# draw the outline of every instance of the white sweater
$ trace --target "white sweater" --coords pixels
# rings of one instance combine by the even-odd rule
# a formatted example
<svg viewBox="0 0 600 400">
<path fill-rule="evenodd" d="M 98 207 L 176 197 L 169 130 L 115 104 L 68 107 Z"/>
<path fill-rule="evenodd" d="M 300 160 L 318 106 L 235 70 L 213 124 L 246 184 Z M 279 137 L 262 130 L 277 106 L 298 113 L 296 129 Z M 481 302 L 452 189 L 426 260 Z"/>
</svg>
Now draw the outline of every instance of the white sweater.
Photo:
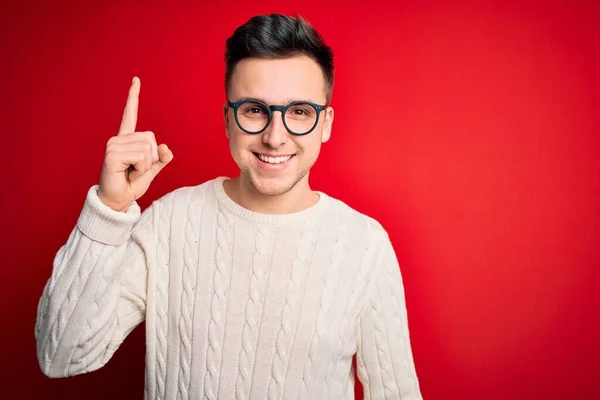
<svg viewBox="0 0 600 400">
<path fill-rule="evenodd" d="M 178 188 L 152 203 L 143 213 L 136 202 L 125 212 L 117 212 L 102 204 L 97 195 L 97 185 L 90 188 L 76 226 L 54 260 L 52 273 L 39 302 L 36 327 L 37 353 L 41 369 L 49 377 L 65 377 L 92 371 L 105 365 L 129 333 L 144 320 L 146 325 L 146 399 L 354 399 L 353 354 L 357 354 L 358 375 L 364 387 L 365 399 L 396 399 L 411 400 L 422 399 L 411 350 L 403 285 L 398 262 L 386 231 L 374 220 L 321 192 L 318 203 L 305 211 L 284 215 L 259 214 L 241 207 L 225 194 L 221 177 L 197 186 Z"/>
</svg>

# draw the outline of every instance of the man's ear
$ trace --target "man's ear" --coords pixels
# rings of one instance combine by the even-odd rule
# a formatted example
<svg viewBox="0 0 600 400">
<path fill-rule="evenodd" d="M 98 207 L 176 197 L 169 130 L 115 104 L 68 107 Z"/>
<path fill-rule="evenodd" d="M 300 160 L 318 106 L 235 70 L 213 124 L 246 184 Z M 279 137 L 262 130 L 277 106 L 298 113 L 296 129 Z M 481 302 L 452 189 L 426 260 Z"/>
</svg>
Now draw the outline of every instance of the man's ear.
<svg viewBox="0 0 600 400">
<path fill-rule="evenodd" d="M 225 123 L 226 137 L 229 138 L 229 128 L 228 111 L 228 106 L 225 104 L 223 107 L 224 117 Z"/>
<path fill-rule="evenodd" d="M 325 109 L 324 126 L 323 124 L 322 139 L 322 143 L 326 142 L 330 139 L 333 120 L 334 120 L 334 110 L 332 107 L 328 107 Z"/>
</svg>

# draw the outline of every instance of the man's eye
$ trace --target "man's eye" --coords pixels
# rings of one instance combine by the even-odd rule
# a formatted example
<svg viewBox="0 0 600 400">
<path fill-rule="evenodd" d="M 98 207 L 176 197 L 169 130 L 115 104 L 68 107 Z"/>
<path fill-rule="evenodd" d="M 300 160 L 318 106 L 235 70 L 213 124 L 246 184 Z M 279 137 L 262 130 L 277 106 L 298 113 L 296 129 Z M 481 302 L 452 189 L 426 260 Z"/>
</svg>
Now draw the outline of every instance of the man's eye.
<svg viewBox="0 0 600 400">
<path fill-rule="evenodd" d="M 254 113 L 257 114 L 262 112 L 263 110 L 261 108 L 255 107 L 253 107 L 248 110 L 250 113 Z"/>
</svg>

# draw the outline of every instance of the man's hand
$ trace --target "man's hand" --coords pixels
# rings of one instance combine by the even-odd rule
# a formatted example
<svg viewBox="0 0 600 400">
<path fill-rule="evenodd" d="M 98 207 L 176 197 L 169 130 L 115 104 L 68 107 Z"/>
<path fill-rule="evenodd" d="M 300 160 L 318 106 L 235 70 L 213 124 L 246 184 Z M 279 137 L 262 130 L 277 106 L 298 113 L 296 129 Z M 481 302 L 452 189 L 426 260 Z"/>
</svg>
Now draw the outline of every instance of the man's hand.
<svg viewBox="0 0 600 400">
<path fill-rule="evenodd" d="M 119 131 L 117 135 L 110 138 L 107 143 L 105 156 L 99 184 L 98 195 L 101 201 L 106 205 L 117 211 L 126 211 L 132 202 L 144 195 L 154 178 L 173 158 L 173 154 L 165 143 L 158 146 L 153 132 L 135 132 L 136 126 L 139 102 L 140 84 L 139 78 L 135 77 L 130 88 Z"/>
</svg>

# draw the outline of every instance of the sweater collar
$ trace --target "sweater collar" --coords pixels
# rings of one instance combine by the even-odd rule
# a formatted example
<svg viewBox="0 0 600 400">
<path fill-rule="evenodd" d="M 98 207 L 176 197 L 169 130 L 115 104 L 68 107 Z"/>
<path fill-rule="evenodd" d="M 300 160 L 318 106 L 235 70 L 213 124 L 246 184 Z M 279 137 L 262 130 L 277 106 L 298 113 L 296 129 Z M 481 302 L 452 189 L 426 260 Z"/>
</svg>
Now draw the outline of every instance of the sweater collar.
<svg viewBox="0 0 600 400">
<path fill-rule="evenodd" d="M 221 176 L 213 180 L 213 189 L 219 205 L 237 217 L 257 223 L 279 225 L 301 223 L 316 219 L 323 213 L 330 201 L 330 197 L 321 191 L 314 191 L 319 194 L 319 200 L 313 206 L 298 212 L 286 214 L 268 214 L 256 212 L 243 207 L 231 199 L 224 190 L 223 183 L 228 177 Z"/>
</svg>

